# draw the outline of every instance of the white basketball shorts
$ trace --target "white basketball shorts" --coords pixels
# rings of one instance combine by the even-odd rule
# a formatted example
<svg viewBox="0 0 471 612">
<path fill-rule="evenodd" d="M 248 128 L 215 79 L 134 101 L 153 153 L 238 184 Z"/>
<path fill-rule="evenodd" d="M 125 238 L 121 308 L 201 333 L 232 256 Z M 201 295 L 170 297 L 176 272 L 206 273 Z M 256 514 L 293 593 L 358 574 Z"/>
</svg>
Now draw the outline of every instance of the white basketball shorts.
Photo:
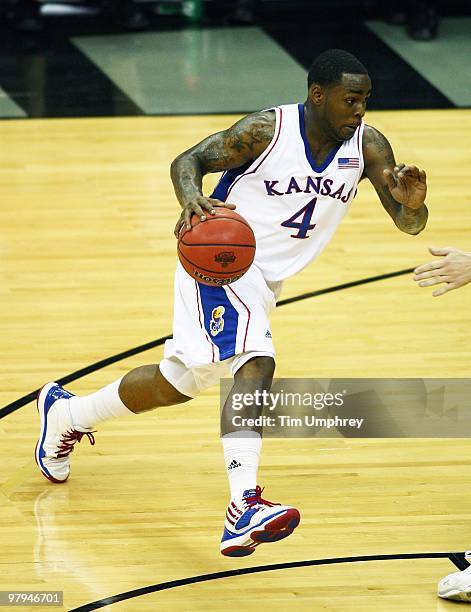
<svg viewBox="0 0 471 612">
<path fill-rule="evenodd" d="M 221 377 L 234 374 L 242 365 L 254 356 L 269 356 L 274 357 L 275 353 L 270 326 L 269 315 L 276 305 L 276 299 L 281 289 L 281 283 L 267 284 L 259 268 L 253 265 L 243 277 L 230 285 L 218 287 L 204 285 L 191 278 L 178 262 L 174 285 L 174 305 L 173 338 L 165 343 L 164 358 L 159 365 L 161 373 L 178 391 L 190 397 L 194 397 L 203 390 L 217 383 Z"/>
</svg>

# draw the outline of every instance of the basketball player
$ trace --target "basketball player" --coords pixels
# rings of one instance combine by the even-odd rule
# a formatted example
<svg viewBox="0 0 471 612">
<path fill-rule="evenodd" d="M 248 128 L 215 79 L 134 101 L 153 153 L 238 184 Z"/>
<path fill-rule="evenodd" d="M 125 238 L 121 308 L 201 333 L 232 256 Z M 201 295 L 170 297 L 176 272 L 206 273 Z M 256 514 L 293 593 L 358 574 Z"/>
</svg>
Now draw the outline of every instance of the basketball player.
<svg viewBox="0 0 471 612">
<path fill-rule="evenodd" d="M 433 255 L 441 258 L 421 265 L 414 270 L 414 279 L 422 288 L 439 284 L 444 284 L 432 293 L 433 296 L 440 296 L 454 289 L 462 287 L 471 282 L 471 254 L 453 247 L 430 247 L 429 251 Z M 438 595 L 443 598 L 462 601 L 471 603 L 471 565 L 463 571 L 451 573 L 438 582 Z M 471 551 L 465 552 L 465 557 L 471 564 Z"/>
<path fill-rule="evenodd" d="M 54 482 L 64 482 L 69 476 L 70 452 L 85 434 L 93 444 L 92 429 L 106 419 L 186 402 L 230 372 L 235 380 L 221 417 L 222 441 L 231 497 L 227 510 L 220 550 L 226 556 L 250 555 L 258 544 L 280 540 L 290 534 L 299 522 L 299 511 L 292 506 L 275 504 L 262 499 L 257 474 L 261 445 L 260 427 L 233 425 L 232 399 L 235 394 L 260 394 L 270 388 L 275 368 L 275 351 L 268 319 L 284 280 L 300 271 L 322 252 L 352 203 L 360 180 L 366 176 L 376 189 L 380 201 L 400 231 L 415 235 L 423 229 L 427 220 L 425 172 L 412 165 L 397 164 L 389 142 L 377 129 L 362 123 L 372 86 L 366 68 L 353 55 L 341 50 L 327 50 L 314 61 L 308 73 L 308 94 L 305 103 L 281 106 L 249 115 L 222 132 L 215 133 L 179 156 L 171 164 L 171 176 L 182 211 L 175 228 L 175 237 L 195 213 L 204 221 L 219 206 L 237 210 L 252 226 L 258 243 L 254 264 L 241 279 L 226 287 L 211 287 L 197 283 L 178 265 L 176 270 L 173 339 L 167 342 L 161 363 L 138 367 L 110 385 L 87 397 L 75 397 L 55 383 L 46 384 L 38 396 L 41 430 L 35 456 L 42 474 Z M 207 172 L 224 172 L 211 198 L 202 194 L 202 178 Z M 237 414 L 244 420 L 261 415 L 262 405 L 248 402 Z"/>
<path fill-rule="evenodd" d="M 440 296 L 450 291 L 461 287 L 471 282 L 471 254 L 453 247 L 430 247 L 429 251 L 433 255 L 441 258 L 419 266 L 414 271 L 414 279 L 422 288 L 444 283 L 441 287 L 431 294 L 436 297 Z"/>
</svg>

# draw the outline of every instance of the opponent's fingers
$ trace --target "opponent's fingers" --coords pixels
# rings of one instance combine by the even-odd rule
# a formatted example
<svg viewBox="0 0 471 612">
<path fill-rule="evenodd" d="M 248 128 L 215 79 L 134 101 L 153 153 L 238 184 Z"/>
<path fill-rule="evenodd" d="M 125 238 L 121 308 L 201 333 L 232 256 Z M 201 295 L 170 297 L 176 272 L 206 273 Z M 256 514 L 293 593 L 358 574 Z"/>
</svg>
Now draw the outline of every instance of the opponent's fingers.
<svg viewBox="0 0 471 612">
<path fill-rule="evenodd" d="M 397 172 L 398 172 L 404 168 L 405 166 L 405 164 L 403 163 L 399 163 L 394 167 L 394 171 Z"/>
<path fill-rule="evenodd" d="M 436 268 L 432 270 L 428 270 L 427 272 L 422 272 L 414 276 L 414 280 L 423 280 L 427 278 L 432 278 L 432 276 L 446 276 L 445 272 L 440 268 Z"/>
<path fill-rule="evenodd" d="M 432 296 L 437 297 L 442 295 L 456 288 L 453 284 L 449 283 L 445 285 L 436 290 L 432 293 Z"/>
<path fill-rule="evenodd" d="M 427 272 L 431 270 L 436 270 L 442 267 L 443 265 L 443 260 L 437 260 L 430 262 L 426 263 L 419 266 L 414 269 L 414 273 L 415 275 L 419 275 Z"/>
<path fill-rule="evenodd" d="M 429 247 L 429 252 L 434 255 L 437 256 L 444 256 L 448 254 L 454 250 L 454 248 L 452 247 Z"/>
<path fill-rule="evenodd" d="M 443 276 L 435 276 L 433 277 L 423 281 L 419 282 L 419 286 L 422 287 L 427 287 L 443 283 L 447 283 L 449 279 L 449 277 Z"/>
</svg>

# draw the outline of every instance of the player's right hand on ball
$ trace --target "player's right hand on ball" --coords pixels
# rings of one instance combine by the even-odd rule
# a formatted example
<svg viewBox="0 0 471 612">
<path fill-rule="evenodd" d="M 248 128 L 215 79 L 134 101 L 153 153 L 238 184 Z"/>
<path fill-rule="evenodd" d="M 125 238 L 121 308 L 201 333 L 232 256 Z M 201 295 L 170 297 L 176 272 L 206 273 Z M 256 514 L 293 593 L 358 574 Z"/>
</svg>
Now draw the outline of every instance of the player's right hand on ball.
<svg viewBox="0 0 471 612">
<path fill-rule="evenodd" d="M 174 233 L 176 238 L 178 238 L 179 233 L 184 226 L 188 229 L 192 228 L 190 220 L 192 215 L 195 214 L 199 216 L 201 221 L 206 221 L 206 213 L 215 214 L 215 207 L 225 207 L 232 210 L 236 208 L 234 204 L 223 202 L 217 199 L 204 197 L 205 196 L 197 196 L 183 207 L 182 211 L 175 227 Z"/>
</svg>

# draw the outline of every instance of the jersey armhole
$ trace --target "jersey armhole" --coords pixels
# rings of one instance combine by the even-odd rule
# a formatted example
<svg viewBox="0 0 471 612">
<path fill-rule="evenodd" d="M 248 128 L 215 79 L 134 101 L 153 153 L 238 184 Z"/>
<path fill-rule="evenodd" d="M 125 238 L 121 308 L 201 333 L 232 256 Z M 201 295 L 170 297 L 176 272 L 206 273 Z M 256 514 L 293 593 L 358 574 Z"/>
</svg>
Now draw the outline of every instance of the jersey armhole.
<svg viewBox="0 0 471 612">
<path fill-rule="evenodd" d="M 283 112 L 281 107 L 274 107 L 267 109 L 265 109 L 261 112 L 275 111 L 275 125 L 274 134 L 270 142 L 266 148 L 251 164 L 244 173 L 244 175 L 251 174 L 257 171 L 262 164 L 265 160 L 272 152 L 278 142 L 281 130 L 283 118 Z"/>
<path fill-rule="evenodd" d="M 357 140 L 358 138 L 357 143 L 359 155 L 360 163 L 360 177 L 359 181 L 363 177 L 365 168 L 363 151 L 363 136 L 364 132 L 365 124 L 362 122 L 358 129 Z"/>
<path fill-rule="evenodd" d="M 282 122 L 282 111 L 280 107 L 275 107 L 266 111 L 275 110 L 275 128 L 273 137 L 265 150 L 254 160 L 250 164 L 225 172 L 222 176 L 211 197 L 215 197 L 223 201 L 226 201 L 234 187 L 245 177 L 252 174 L 255 174 L 260 167 L 274 149 L 279 138 Z"/>
</svg>

